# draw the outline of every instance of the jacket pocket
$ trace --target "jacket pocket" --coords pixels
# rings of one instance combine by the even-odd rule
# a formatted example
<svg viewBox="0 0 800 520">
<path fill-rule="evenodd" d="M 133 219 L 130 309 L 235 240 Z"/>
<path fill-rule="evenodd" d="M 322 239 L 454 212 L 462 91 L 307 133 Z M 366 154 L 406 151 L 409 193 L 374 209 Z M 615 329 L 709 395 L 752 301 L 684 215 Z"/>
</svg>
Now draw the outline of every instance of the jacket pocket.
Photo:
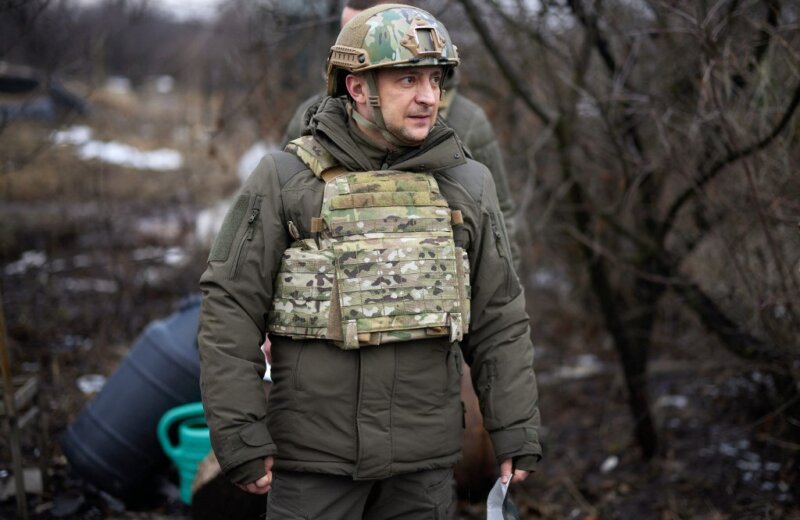
<svg viewBox="0 0 800 520">
<path fill-rule="evenodd" d="M 297 356 L 295 362 L 294 368 L 292 372 L 293 387 L 299 391 L 303 390 L 302 377 L 302 369 L 301 371 L 303 356 L 305 350 L 304 346 L 298 344 L 297 348 L 298 348 Z"/>
<path fill-rule="evenodd" d="M 427 494 L 433 505 L 433 520 L 448 520 L 452 518 L 454 513 L 453 509 L 456 497 L 452 469 L 444 470 L 432 470 L 431 474 L 437 477 L 437 482 L 427 488 Z"/>
<path fill-rule="evenodd" d="M 249 206 L 250 198 L 249 194 L 240 194 L 226 212 L 225 218 L 215 239 L 208 258 L 208 262 L 227 262 L 237 233 L 246 215 Z"/>
<path fill-rule="evenodd" d="M 238 245 L 229 277 L 229 279 L 234 280 L 238 277 L 242 264 L 246 256 L 248 246 L 252 241 L 254 234 L 257 220 L 259 215 L 262 196 L 256 195 L 248 209 L 245 233 L 242 237 Z"/>
<path fill-rule="evenodd" d="M 509 300 L 517 295 L 514 289 L 516 274 L 511 264 L 510 246 L 505 231 L 502 216 L 493 211 L 489 211 L 492 231 L 497 252 L 503 265 L 503 274 L 505 281 L 505 294 Z"/>
<path fill-rule="evenodd" d="M 451 344 L 446 356 L 446 364 L 447 366 L 446 379 L 443 390 L 446 395 L 460 394 L 460 383 L 462 372 L 460 348 L 456 342 L 455 344 Z"/>
<path fill-rule="evenodd" d="M 494 399 L 493 392 L 496 376 L 496 367 L 494 359 L 484 363 L 480 370 L 477 380 L 477 387 L 476 389 L 482 414 L 486 423 L 494 418 Z"/>
</svg>

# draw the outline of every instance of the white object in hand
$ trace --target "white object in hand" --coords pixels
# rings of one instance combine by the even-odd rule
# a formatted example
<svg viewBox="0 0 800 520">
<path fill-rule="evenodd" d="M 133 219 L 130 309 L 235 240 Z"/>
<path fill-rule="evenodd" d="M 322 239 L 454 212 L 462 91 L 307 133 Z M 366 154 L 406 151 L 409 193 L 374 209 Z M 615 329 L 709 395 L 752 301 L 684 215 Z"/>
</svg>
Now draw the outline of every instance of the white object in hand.
<svg viewBox="0 0 800 520">
<path fill-rule="evenodd" d="M 508 490 L 509 484 L 504 482 L 499 478 L 489 493 L 487 500 L 487 520 L 503 520 L 503 505 Z"/>
</svg>

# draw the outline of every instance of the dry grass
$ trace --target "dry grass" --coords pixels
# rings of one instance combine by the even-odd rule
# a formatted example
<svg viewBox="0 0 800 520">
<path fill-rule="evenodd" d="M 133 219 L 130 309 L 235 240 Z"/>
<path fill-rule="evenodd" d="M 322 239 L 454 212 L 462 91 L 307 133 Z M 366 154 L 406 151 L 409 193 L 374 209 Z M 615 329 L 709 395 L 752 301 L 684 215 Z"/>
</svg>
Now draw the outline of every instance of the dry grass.
<svg viewBox="0 0 800 520">
<path fill-rule="evenodd" d="M 0 134 L 0 195 L 6 202 L 25 203 L 57 202 L 72 203 L 99 201 L 109 203 L 128 202 L 166 204 L 177 200 L 202 204 L 218 199 L 234 190 L 238 183 L 235 173 L 235 157 L 257 137 L 252 133 L 229 140 L 225 134 L 210 142 L 208 128 L 199 123 L 202 102 L 194 96 L 183 98 L 156 95 L 139 99 L 133 97 L 98 93 L 93 96 L 93 110 L 90 117 L 65 121 L 62 128 L 77 124 L 89 126 L 93 132 L 93 138 L 102 141 L 116 141 L 146 151 L 167 148 L 179 151 L 185 160 L 182 168 L 170 171 L 156 171 L 140 170 L 77 157 L 73 145 L 54 145 L 49 137 L 55 128 L 41 123 L 18 121 L 7 124 Z"/>
</svg>

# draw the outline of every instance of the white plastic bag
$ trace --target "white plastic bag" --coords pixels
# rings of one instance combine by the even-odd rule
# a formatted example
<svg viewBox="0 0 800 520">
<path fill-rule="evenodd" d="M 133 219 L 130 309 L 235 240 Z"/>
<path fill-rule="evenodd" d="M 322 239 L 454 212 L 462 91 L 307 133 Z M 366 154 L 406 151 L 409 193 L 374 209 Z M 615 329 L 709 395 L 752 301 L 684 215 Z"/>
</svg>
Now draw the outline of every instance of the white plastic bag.
<svg viewBox="0 0 800 520">
<path fill-rule="evenodd" d="M 503 506 L 509 485 L 508 483 L 502 483 L 501 479 L 498 479 L 488 495 L 487 502 L 487 520 L 504 520 L 503 511 Z"/>
</svg>

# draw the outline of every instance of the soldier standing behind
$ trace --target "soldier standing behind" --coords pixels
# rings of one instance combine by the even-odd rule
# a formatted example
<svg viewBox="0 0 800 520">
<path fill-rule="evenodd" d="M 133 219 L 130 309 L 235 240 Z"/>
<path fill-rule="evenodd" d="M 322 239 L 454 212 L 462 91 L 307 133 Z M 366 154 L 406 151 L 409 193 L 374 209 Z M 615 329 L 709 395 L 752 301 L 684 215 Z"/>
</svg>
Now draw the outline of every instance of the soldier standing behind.
<svg viewBox="0 0 800 520">
<path fill-rule="evenodd" d="M 460 60 L 444 26 L 424 10 L 391 3 L 361 12 L 343 28 L 328 58 L 328 93 L 309 118 L 309 133 L 289 144 L 286 151 L 267 155 L 246 182 L 223 223 L 200 283 L 204 293 L 199 337 L 202 366 L 201 387 L 214 450 L 223 472 L 244 490 L 269 494 L 267 519 L 446 518 L 453 514 L 452 471 L 461 454 L 463 418 L 459 387 L 462 358 L 470 365 L 482 412 L 504 480 L 518 482 L 526 478 L 542 454 L 538 439 L 539 417 L 529 325 L 522 289 L 511 264 L 509 246 L 491 174 L 483 165 L 467 158 L 452 130 L 437 121 L 441 80 Z M 261 387 L 265 363 L 259 347 L 269 331 L 272 342 L 272 389 L 268 406 Z"/>
<path fill-rule="evenodd" d="M 443 83 L 443 93 L 439 108 L 439 115 L 455 132 L 473 159 L 487 166 L 493 177 L 499 202 L 510 243 L 514 268 L 520 274 L 521 262 L 521 253 L 516 238 L 517 225 L 515 211 L 515 205 L 509 189 L 507 174 L 499 144 L 493 127 L 483 109 L 458 91 L 458 73 L 452 68 Z M 299 105 L 292 117 L 284 134 L 282 146 L 301 136 L 308 127 L 307 116 L 308 109 L 319 102 L 325 96 L 322 92 L 309 98 Z M 343 8 L 341 15 L 341 27 L 365 9 L 390 2 L 378 0 L 348 0 Z"/>
</svg>

